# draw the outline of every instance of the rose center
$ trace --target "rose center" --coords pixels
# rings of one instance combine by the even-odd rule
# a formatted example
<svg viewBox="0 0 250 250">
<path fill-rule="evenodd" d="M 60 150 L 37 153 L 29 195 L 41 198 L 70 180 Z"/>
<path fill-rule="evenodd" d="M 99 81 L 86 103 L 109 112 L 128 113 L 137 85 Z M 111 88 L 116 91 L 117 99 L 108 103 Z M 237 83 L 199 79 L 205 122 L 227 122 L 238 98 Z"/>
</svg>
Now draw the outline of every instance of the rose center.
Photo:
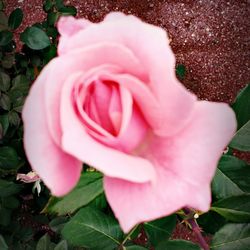
<svg viewBox="0 0 250 250">
<path fill-rule="evenodd" d="M 114 82 L 110 81 L 103 81 L 97 80 L 88 86 L 83 108 L 86 113 L 95 123 L 99 125 L 108 132 L 114 136 L 117 136 L 120 130 L 121 125 L 122 113 L 121 101 L 119 89 L 118 84 Z"/>
</svg>

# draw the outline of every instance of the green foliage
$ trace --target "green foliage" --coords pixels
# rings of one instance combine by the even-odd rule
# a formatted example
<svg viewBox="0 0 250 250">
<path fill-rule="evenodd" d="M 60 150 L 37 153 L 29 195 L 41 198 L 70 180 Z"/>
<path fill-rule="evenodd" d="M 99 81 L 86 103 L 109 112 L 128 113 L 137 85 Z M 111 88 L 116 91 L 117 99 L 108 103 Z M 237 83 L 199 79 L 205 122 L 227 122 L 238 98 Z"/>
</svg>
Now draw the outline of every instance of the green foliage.
<svg viewBox="0 0 250 250">
<path fill-rule="evenodd" d="M 15 169 L 19 167 L 19 162 L 20 164 L 19 158 L 17 154 L 17 153 L 14 148 L 9 147 L 5 146 L 7 147 L 0 147 L 0 169 L 4 169 L 8 170 L 11 169 Z"/>
<path fill-rule="evenodd" d="M 250 193 L 250 166 L 245 162 L 233 156 L 228 155 L 224 155 L 221 159 L 217 168 L 215 176 L 212 183 L 212 190 L 217 199 L 221 199 L 233 196 L 241 195 L 245 193 Z"/>
<path fill-rule="evenodd" d="M 87 172 L 82 174 L 80 179 L 76 187 L 67 195 L 62 198 L 58 198 L 52 197 L 46 207 L 44 211 L 45 212 L 55 213 L 59 215 L 64 215 L 70 213 L 72 213 L 81 207 L 85 206 L 103 192 L 102 181 L 102 175 L 96 172 Z"/>
<path fill-rule="evenodd" d="M 176 216 L 174 215 L 171 216 L 149 222 L 144 223 L 144 229 L 147 235 L 150 242 L 153 246 L 155 246 L 160 242 L 163 240 L 167 239 L 170 237 L 171 237 L 173 229 L 175 228 L 176 222 Z"/>
<path fill-rule="evenodd" d="M 8 20 L 8 24 L 9 28 L 15 30 L 13 29 L 17 29 L 20 25 L 23 19 L 23 13 L 21 9 L 19 8 L 15 9 L 10 15 Z"/>
<path fill-rule="evenodd" d="M 201 248 L 197 245 L 194 244 L 189 241 L 179 240 L 170 240 L 166 241 L 163 241 L 159 244 L 156 246 L 155 250 L 178 250 L 182 249 L 189 250 L 201 250 Z"/>
<path fill-rule="evenodd" d="M 8 30 L 4 30 L 0 32 L 0 46 L 4 46 L 11 42 L 12 38 L 13 38 L 13 34 L 9 31 Z"/>
<path fill-rule="evenodd" d="M 237 149 L 241 151 L 250 151 L 250 119 L 246 124 L 239 129 L 233 139 L 230 144 L 231 147 Z"/>
<path fill-rule="evenodd" d="M 29 48 L 36 50 L 40 50 L 50 46 L 50 40 L 46 33 L 41 29 L 34 26 L 33 27 L 29 27 L 25 29 L 25 30 L 20 36 L 21 41 L 25 43 Z"/>
<path fill-rule="evenodd" d="M 217 232 L 214 236 L 213 241 L 212 239 L 211 249 L 214 250 L 244 250 L 249 250 L 250 248 L 250 224 L 231 224 L 231 223 L 226 225 Z"/>
<path fill-rule="evenodd" d="M 235 222 L 250 222 L 250 194 L 245 194 L 247 195 L 234 196 L 221 200 L 213 204 L 211 210 L 216 212 L 218 213 L 230 221 Z"/>
<path fill-rule="evenodd" d="M 0 235 L 0 249 L 4 250 L 8 250 L 8 247 L 2 235 Z"/>
<path fill-rule="evenodd" d="M 62 232 L 63 237 L 70 243 L 76 246 L 80 246 L 88 248 L 95 250 L 110 250 L 120 245 L 123 235 L 118 223 L 111 217 L 91 207 L 87 207 L 81 209 L 65 226 Z"/>
<path fill-rule="evenodd" d="M 176 67 L 176 74 L 182 81 L 184 78 L 186 73 L 186 69 L 184 65 L 182 64 L 178 64 Z"/>
<path fill-rule="evenodd" d="M 239 129 L 250 120 L 250 85 L 248 84 L 245 88 L 241 90 L 232 106 L 236 114 L 238 126 L 238 130 Z"/>
</svg>

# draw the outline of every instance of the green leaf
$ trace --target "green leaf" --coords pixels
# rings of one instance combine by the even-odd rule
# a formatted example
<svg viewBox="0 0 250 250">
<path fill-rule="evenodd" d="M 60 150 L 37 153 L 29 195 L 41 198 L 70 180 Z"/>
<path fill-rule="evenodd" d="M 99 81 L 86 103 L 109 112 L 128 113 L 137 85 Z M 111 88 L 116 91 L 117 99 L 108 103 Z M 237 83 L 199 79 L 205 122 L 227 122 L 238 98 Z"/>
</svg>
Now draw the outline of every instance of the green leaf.
<svg viewBox="0 0 250 250">
<path fill-rule="evenodd" d="M 241 195 L 245 193 L 250 193 L 250 166 L 243 161 L 233 156 L 228 155 L 224 155 L 220 160 L 215 176 L 212 183 L 212 190 L 217 199 L 223 199 L 228 197 L 233 196 Z"/>
<path fill-rule="evenodd" d="M 11 106 L 11 102 L 9 96 L 5 94 L 2 93 L 0 96 L 0 107 L 5 110 L 10 110 Z"/>
<path fill-rule="evenodd" d="M 53 6 L 53 4 L 52 0 L 46 0 L 43 5 L 43 8 L 45 12 L 47 12 L 51 10 Z"/>
<path fill-rule="evenodd" d="M 58 243 L 54 249 L 55 250 L 68 250 L 68 246 L 67 241 L 63 240 L 62 241 Z"/>
<path fill-rule="evenodd" d="M 12 196 L 7 196 L 9 197 L 3 197 L 2 200 L 2 206 L 6 208 L 11 209 L 11 210 L 14 209 L 18 208 L 20 204 L 18 199 L 16 197 Z"/>
<path fill-rule="evenodd" d="M 23 19 L 23 13 L 21 9 L 20 8 L 16 8 L 10 15 L 8 21 L 8 25 L 10 28 L 11 29 L 17 29 L 20 25 Z"/>
<path fill-rule="evenodd" d="M 153 246 L 155 246 L 161 241 L 169 238 L 172 234 L 173 229 L 175 228 L 176 222 L 176 216 L 174 215 L 163 218 L 155 220 L 153 221 L 144 223 L 144 228 L 150 242 Z"/>
<path fill-rule="evenodd" d="M 135 245 L 133 246 L 131 246 L 125 247 L 125 250 L 146 250 L 148 249 L 141 246 Z"/>
<path fill-rule="evenodd" d="M 1 208 L 0 206 L 0 225 L 7 226 L 10 224 L 11 218 L 11 210 L 5 208 Z"/>
<path fill-rule="evenodd" d="M 20 36 L 21 41 L 22 41 L 30 48 L 36 50 L 44 49 L 50 45 L 50 41 L 49 38 L 45 32 L 41 29 L 33 26 L 33 27 L 26 28 L 25 30 Z"/>
<path fill-rule="evenodd" d="M 186 73 L 186 69 L 184 65 L 180 64 L 176 66 L 176 74 L 181 80 L 184 79 Z"/>
<path fill-rule="evenodd" d="M 10 79 L 9 75 L 3 72 L 0 72 L 0 90 L 5 92 L 9 89 L 10 85 Z"/>
<path fill-rule="evenodd" d="M 116 220 L 97 210 L 92 207 L 85 207 L 80 210 L 65 226 L 62 232 L 63 237 L 70 243 L 75 246 L 80 246 L 92 249 L 93 250 L 110 250 L 118 246 L 119 246 L 121 239 L 122 241 L 123 234 Z"/>
<path fill-rule="evenodd" d="M 21 186 L 16 184 L 15 183 L 0 179 L 0 197 L 5 197 L 16 194 L 17 193 L 21 190 Z"/>
<path fill-rule="evenodd" d="M 229 146 L 233 148 L 237 149 L 241 151 L 250 151 L 250 119 L 246 124 L 239 129 L 233 138 Z"/>
<path fill-rule="evenodd" d="M 226 224 L 226 219 L 217 213 L 213 211 L 210 210 L 210 211 L 199 216 L 199 217 L 197 220 L 198 224 L 206 233 L 213 234 L 219 230 L 220 228 Z"/>
<path fill-rule="evenodd" d="M 55 218 L 51 221 L 50 221 L 49 225 L 52 230 L 57 233 L 60 233 L 66 223 L 67 221 L 68 223 L 68 217 L 57 217 Z"/>
<path fill-rule="evenodd" d="M 65 6 L 61 8 L 60 7 L 59 11 L 61 14 L 62 15 L 67 16 L 69 15 L 76 16 L 77 12 L 77 9 L 73 6 Z"/>
<path fill-rule="evenodd" d="M 235 196 L 224 199 L 217 202 L 213 204 L 211 210 L 216 212 L 223 216 L 225 218 L 233 222 L 250 222 L 250 195 L 242 195 L 238 196 Z"/>
<path fill-rule="evenodd" d="M 10 111 L 8 115 L 9 119 L 9 123 L 13 125 L 14 126 L 19 126 L 20 122 L 20 118 L 17 112 L 14 111 Z"/>
<path fill-rule="evenodd" d="M 9 249 L 2 235 L 0 235 L 0 249 L 3 250 L 8 250 Z"/>
<path fill-rule="evenodd" d="M 7 54 L 7 56 L 6 54 L 2 61 L 2 66 L 7 69 L 10 69 L 13 65 L 15 61 L 15 56 L 11 54 Z"/>
<path fill-rule="evenodd" d="M 55 24 L 57 21 L 60 15 L 60 13 L 54 12 L 50 12 L 49 14 L 48 12 L 47 19 L 48 25 L 53 26 L 55 26 Z"/>
<path fill-rule="evenodd" d="M 222 228 L 214 235 L 211 245 L 211 249 L 214 250 L 250 250 L 250 224 L 239 224 L 231 223 L 233 224 L 228 224 L 226 225 Z"/>
<path fill-rule="evenodd" d="M 4 4 L 2 0 L 0 0 L 0 10 L 1 12 L 4 8 Z"/>
<path fill-rule="evenodd" d="M 19 163 L 19 158 L 16 152 L 13 148 L 5 146 L 6 147 L 0 147 L 0 168 L 9 170 L 10 169 L 16 169 L 18 167 Z"/>
<path fill-rule="evenodd" d="M 9 127 L 9 122 L 8 115 L 0 115 L 0 122 L 2 126 L 3 132 L 2 130 L 3 133 L 3 137 L 5 135 Z"/>
<path fill-rule="evenodd" d="M 189 241 L 181 240 L 169 240 L 167 241 L 163 241 L 158 245 L 156 246 L 155 250 L 179 250 L 183 249 L 188 250 L 201 250 L 201 248 L 197 245 Z"/>
<path fill-rule="evenodd" d="M 250 84 L 245 87 L 245 88 L 241 90 L 232 106 L 236 114 L 238 126 L 238 130 L 240 128 L 250 120 Z"/>
<path fill-rule="evenodd" d="M 63 0 L 55 0 L 56 8 L 59 9 L 64 7 L 64 5 Z"/>
<path fill-rule="evenodd" d="M 44 236 L 40 238 L 37 244 L 36 249 L 37 250 L 50 250 L 50 242 L 51 244 L 49 236 L 46 234 Z"/>
<path fill-rule="evenodd" d="M 100 173 L 94 172 L 87 172 L 82 174 L 78 183 L 74 190 L 72 191 L 67 195 L 62 198 L 52 198 L 49 202 L 43 212 L 56 213 L 59 215 L 63 215 L 65 214 L 72 213 L 81 207 L 86 205 L 94 199 L 103 192 L 102 181 L 102 176 Z"/>
<path fill-rule="evenodd" d="M 2 11 L 0 11 L 0 31 L 2 31 L 8 29 L 8 18 L 4 12 Z"/>
<path fill-rule="evenodd" d="M 5 30 L 3 31 L 1 31 L 0 34 L 0 46 L 4 46 L 11 42 L 11 41 L 13 37 L 13 36 L 12 32 Z"/>
</svg>

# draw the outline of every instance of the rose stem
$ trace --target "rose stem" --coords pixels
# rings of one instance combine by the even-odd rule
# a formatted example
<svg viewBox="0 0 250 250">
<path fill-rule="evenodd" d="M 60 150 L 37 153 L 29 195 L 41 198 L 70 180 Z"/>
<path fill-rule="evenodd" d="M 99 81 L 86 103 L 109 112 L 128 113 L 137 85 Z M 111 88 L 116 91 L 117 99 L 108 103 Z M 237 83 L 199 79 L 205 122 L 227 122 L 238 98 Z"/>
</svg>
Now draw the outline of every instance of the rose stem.
<svg viewBox="0 0 250 250">
<path fill-rule="evenodd" d="M 186 207 L 184 208 L 183 209 L 184 213 L 188 216 L 192 215 L 192 217 L 187 219 L 187 220 L 191 226 L 193 231 L 197 237 L 198 240 L 200 245 L 204 250 L 208 250 L 210 249 L 204 238 L 201 233 L 201 231 L 199 225 L 198 225 L 196 220 L 193 216 L 193 211 L 190 209 Z"/>
</svg>

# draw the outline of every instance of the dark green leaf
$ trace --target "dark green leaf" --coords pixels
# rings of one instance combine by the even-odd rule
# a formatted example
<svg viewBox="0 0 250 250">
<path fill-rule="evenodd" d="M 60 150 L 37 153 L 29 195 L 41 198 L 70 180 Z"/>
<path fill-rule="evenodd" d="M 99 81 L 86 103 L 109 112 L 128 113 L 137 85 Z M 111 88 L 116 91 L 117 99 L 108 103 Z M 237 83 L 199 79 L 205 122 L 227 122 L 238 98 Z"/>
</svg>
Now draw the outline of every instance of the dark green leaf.
<svg viewBox="0 0 250 250">
<path fill-rule="evenodd" d="M 16 152 L 13 148 L 5 146 L 6 147 L 0 147 L 0 168 L 5 169 L 14 169 L 18 167 L 19 162 L 19 158 Z"/>
<path fill-rule="evenodd" d="M 217 213 L 213 211 L 209 211 L 208 213 L 205 213 L 199 216 L 198 220 L 197 218 L 198 225 L 202 228 L 204 232 L 211 234 L 213 234 L 219 230 L 220 228 L 226 224 L 226 219 Z"/>
<path fill-rule="evenodd" d="M 232 106 L 236 114 L 238 126 L 238 130 L 240 128 L 246 123 L 250 120 L 250 85 L 248 85 L 243 89 L 241 90 Z"/>
<path fill-rule="evenodd" d="M 1 115 L 0 118 L 0 122 L 2 126 L 3 132 L 2 130 L 3 134 L 4 135 L 5 135 L 8 129 L 9 125 L 8 115 Z"/>
<path fill-rule="evenodd" d="M 59 9 L 64 7 L 64 5 L 63 0 L 55 0 L 56 7 L 59 11 Z"/>
<path fill-rule="evenodd" d="M 13 36 L 12 32 L 5 30 L 3 31 L 1 31 L 0 34 L 0 46 L 4 46 L 11 42 L 11 41 L 13 37 Z"/>
<path fill-rule="evenodd" d="M 39 56 L 37 55 L 33 55 L 31 58 L 31 62 L 33 66 L 37 66 L 37 67 L 41 65 L 41 60 Z"/>
<path fill-rule="evenodd" d="M 27 91 L 29 88 L 29 82 L 26 76 L 25 75 L 21 75 L 21 74 L 17 76 L 12 80 L 12 89 L 20 89 L 26 93 L 27 93 Z"/>
<path fill-rule="evenodd" d="M 7 197 L 3 197 L 2 200 L 2 206 L 8 209 L 15 209 L 19 207 L 19 202 L 17 198 L 13 196 L 9 196 Z"/>
<path fill-rule="evenodd" d="M 4 8 L 4 4 L 2 0 L 0 0 L 0 10 L 1 12 Z"/>
<path fill-rule="evenodd" d="M 56 218 L 52 220 L 49 224 L 50 227 L 54 232 L 59 233 L 60 233 L 64 226 L 67 221 L 68 223 L 68 217 L 56 217 Z"/>
<path fill-rule="evenodd" d="M 85 207 L 80 210 L 65 226 L 62 232 L 63 237 L 72 245 L 85 247 L 94 250 L 110 250 L 118 246 L 122 240 L 123 234 L 116 220 L 97 210 L 92 207 Z"/>
<path fill-rule="evenodd" d="M 7 69 L 10 69 L 13 65 L 15 61 L 15 56 L 11 54 L 7 55 L 5 55 L 2 61 L 2 66 Z"/>
<path fill-rule="evenodd" d="M 46 0 L 43 5 L 43 8 L 45 12 L 47 12 L 51 10 L 53 6 L 53 4 L 52 0 Z"/>
<path fill-rule="evenodd" d="M 5 94 L 2 93 L 0 96 L 0 107 L 5 110 L 10 110 L 11 106 L 11 102 L 9 96 Z"/>
<path fill-rule="evenodd" d="M 56 46 L 52 44 L 51 46 L 47 48 L 46 49 L 44 52 L 45 63 L 47 64 L 49 61 L 57 55 L 57 50 Z M 49 48 L 49 50 L 47 49 Z"/>
<path fill-rule="evenodd" d="M 8 115 L 9 119 L 9 123 L 13 125 L 14 126 L 19 126 L 20 122 L 20 118 L 17 112 L 14 111 L 10 111 Z"/>
<path fill-rule="evenodd" d="M 59 13 L 55 12 L 51 12 L 49 13 L 48 14 L 47 19 L 48 25 L 53 26 L 55 26 L 55 24 L 57 21 L 60 15 Z"/>
<path fill-rule="evenodd" d="M 3 11 L 0 11 L 0 31 L 2 31 L 8 29 L 8 18 Z"/>
<path fill-rule="evenodd" d="M 2 235 L 0 235 L 0 249 L 3 250 L 8 250 L 8 247 Z"/>
<path fill-rule="evenodd" d="M 55 250 L 68 250 L 68 246 L 67 241 L 63 240 L 62 241 L 58 243 L 54 249 Z"/>
<path fill-rule="evenodd" d="M 237 149 L 241 151 L 250 151 L 250 119 L 246 124 L 239 129 L 233 138 L 229 146 L 233 148 Z"/>
<path fill-rule="evenodd" d="M 9 25 L 10 29 L 17 29 L 20 25 L 22 21 L 23 17 L 23 13 L 21 9 L 19 8 L 17 8 L 10 14 L 8 22 L 8 27 Z"/>
<path fill-rule="evenodd" d="M 44 236 L 40 238 L 37 244 L 36 249 L 37 250 L 50 250 L 50 239 L 48 235 L 46 233 Z"/>
<path fill-rule="evenodd" d="M 73 6 L 67 6 L 60 8 L 59 11 L 62 15 L 67 16 L 69 15 L 76 16 L 77 12 L 77 9 Z"/>
<path fill-rule="evenodd" d="M 167 241 L 163 241 L 158 245 L 156 246 L 155 250 L 188 250 L 201 250 L 201 248 L 197 245 L 189 241 L 181 240 L 169 240 Z"/>
<path fill-rule="evenodd" d="M 243 192 L 250 193 L 250 168 L 247 163 L 233 156 L 228 155 L 224 155 L 220 160 L 215 176 L 212 183 L 212 190 L 214 195 L 219 199 L 223 199 L 231 196 L 235 196 L 245 194 Z"/>
<path fill-rule="evenodd" d="M 33 26 L 28 28 L 22 33 L 20 37 L 23 42 L 30 48 L 36 50 L 44 49 L 50 45 L 50 41 L 49 38 L 45 32 L 41 29 Z"/>
<path fill-rule="evenodd" d="M 45 212 L 56 213 L 60 215 L 69 214 L 67 213 L 72 213 L 81 207 L 86 205 L 94 199 L 103 192 L 102 181 L 102 175 L 98 173 L 94 172 L 87 172 L 89 173 L 84 173 L 82 174 L 78 183 L 74 190 L 67 195 L 62 198 L 52 198 L 46 207 L 44 211 Z"/>
<path fill-rule="evenodd" d="M 3 208 L 0 207 L 0 225 L 6 226 L 9 225 L 9 224 L 11 220 L 11 211 L 9 209 Z"/>
<path fill-rule="evenodd" d="M 218 213 L 227 219 L 233 222 L 250 222 L 250 195 L 242 195 L 238 196 L 235 196 L 224 199 L 217 202 L 213 204 L 211 210 L 216 212 Z"/>
<path fill-rule="evenodd" d="M 17 193 L 21 190 L 21 186 L 16 184 L 15 183 L 0 179 L 0 197 L 5 197 L 16 194 Z"/>
<path fill-rule="evenodd" d="M 172 232 L 176 224 L 176 216 L 174 215 L 163 218 L 155 220 L 153 221 L 144 223 L 144 228 L 150 242 L 153 246 L 156 246 L 160 241 L 168 239 L 172 234 Z"/>
<path fill-rule="evenodd" d="M 7 73 L 1 72 L 0 73 L 0 90 L 5 92 L 9 89 L 10 85 L 10 79 L 9 75 L 5 74 Z"/>
<path fill-rule="evenodd" d="M 186 69 L 184 65 L 180 64 L 176 66 L 176 74 L 180 79 L 184 79 L 186 73 Z"/>
<path fill-rule="evenodd" d="M 125 247 L 125 250 L 146 250 L 148 249 L 141 246 L 135 245 L 133 246 L 131 246 Z"/>
<path fill-rule="evenodd" d="M 250 250 L 250 224 L 237 224 L 233 223 L 235 224 L 228 224 L 226 225 L 217 232 L 214 236 L 212 241 L 211 248 L 213 250 Z"/>
</svg>

